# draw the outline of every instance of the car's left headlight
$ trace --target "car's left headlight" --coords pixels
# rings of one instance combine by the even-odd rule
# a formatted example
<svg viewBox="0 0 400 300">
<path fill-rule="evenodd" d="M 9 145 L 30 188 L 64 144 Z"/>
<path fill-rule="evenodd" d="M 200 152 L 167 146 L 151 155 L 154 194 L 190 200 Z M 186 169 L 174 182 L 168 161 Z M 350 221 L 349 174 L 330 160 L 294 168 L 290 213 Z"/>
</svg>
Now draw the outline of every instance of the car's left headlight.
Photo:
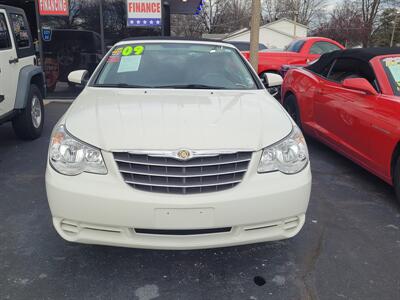
<svg viewBox="0 0 400 300">
<path fill-rule="evenodd" d="M 285 139 L 284 139 L 277 143 L 264 149 L 262 155 L 258 170 L 259 173 L 264 173 L 276 171 L 279 171 L 285 174 L 294 174 L 300 172 L 307 166 L 309 158 L 307 146 L 303 135 L 300 129 L 295 124 L 292 131 Z"/>
<path fill-rule="evenodd" d="M 100 149 L 98 149 L 82 142 L 70 135 L 66 130 L 64 125 L 59 125 L 54 131 L 52 135 L 49 151 L 49 160 L 52 167 L 58 172 L 65 175 L 74 176 L 78 175 L 84 172 L 99 174 L 107 174 L 107 169 L 104 163 Z"/>
</svg>

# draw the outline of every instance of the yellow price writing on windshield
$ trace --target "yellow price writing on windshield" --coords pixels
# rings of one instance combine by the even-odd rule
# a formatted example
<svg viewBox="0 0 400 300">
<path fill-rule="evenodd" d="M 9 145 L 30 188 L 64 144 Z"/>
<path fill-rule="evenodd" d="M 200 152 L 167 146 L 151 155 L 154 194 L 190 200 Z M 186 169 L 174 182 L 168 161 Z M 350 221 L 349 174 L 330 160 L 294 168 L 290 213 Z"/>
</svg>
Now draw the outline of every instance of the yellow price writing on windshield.
<svg viewBox="0 0 400 300">
<path fill-rule="evenodd" d="M 128 46 L 124 48 L 122 52 L 123 57 L 124 56 L 128 56 L 132 54 L 133 50 L 134 49 L 130 46 Z"/>
<path fill-rule="evenodd" d="M 122 56 L 128 56 L 132 55 L 132 52 L 135 55 L 139 55 L 143 54 L 144 50 L 144 46 L 135 46 L 134 48 L 131 46 L 126 46 L 122 51 Z"/>
<path fill-rule="evenodd" d="M 134 51 L 136 55 L 141 55 L 144 51 L 144 47 L 142 46 L 137 46 L 132 50 Z"/>
</svg>

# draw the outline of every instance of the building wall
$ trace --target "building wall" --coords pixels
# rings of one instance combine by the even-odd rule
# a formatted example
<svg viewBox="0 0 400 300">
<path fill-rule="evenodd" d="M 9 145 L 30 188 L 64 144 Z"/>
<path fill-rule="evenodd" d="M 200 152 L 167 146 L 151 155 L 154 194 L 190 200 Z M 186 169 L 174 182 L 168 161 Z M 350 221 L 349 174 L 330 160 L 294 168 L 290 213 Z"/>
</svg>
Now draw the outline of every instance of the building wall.
<svg viewBox="0 0 400 300">
<path fill-rule="evenodd" d="M 293 38 L 286 35 L 281 34 L 266 28 L 261 28 L 260 31 L 260 38 L 259 36 L 260 43 L 265 44 L 268 48 L 275 49 L 273 48 L 281 49 L 285 48 L 293 39 Z M 224 39 L 227 41 L 245 41 L 250 42 L 250 32 L 249 32 L 244 33 L 244 34 L 230 38 Z"/>
<path fill-rule="evenodd" d="M 293 23 L 285 20 L 282 20 L 284 21 L 273 23 L 272 23 L 267 27 L 274 29 L 292 36 L 294 36 L 294 31 L 295 27 Z M 305 27 L 297 25 L 296 28 L 296 36 L 299 37 L 306 37 L 307 35 L 307 30 Z"/>
</svg>

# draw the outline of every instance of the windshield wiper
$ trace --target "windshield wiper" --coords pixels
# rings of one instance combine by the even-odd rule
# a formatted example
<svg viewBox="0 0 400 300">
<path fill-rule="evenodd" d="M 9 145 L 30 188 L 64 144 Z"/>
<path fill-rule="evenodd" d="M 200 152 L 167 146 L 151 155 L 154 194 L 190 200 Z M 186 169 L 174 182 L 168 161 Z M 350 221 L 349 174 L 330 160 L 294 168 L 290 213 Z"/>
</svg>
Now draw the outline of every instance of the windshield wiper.
<svg viewBox="0 0 400 300">
<path fill-rule="evenodd" d="M 224 87 L 214 86 L 199 84 L 188 84 L 184 85 L 175 85 L 157 86 L 152 88 L 158 88 L 162 89 L 163 88 L 182 89 L 216 89 L 220 90 L 223 89 L 227 89 Z"/>
<path fill-rule="evenodd" d="M 117 84 L 95 84 L 94 87 L 114 88 L 151 88 L 150 86 L 132 85 L 123 83 L 119 83 Z"/>
</svg>

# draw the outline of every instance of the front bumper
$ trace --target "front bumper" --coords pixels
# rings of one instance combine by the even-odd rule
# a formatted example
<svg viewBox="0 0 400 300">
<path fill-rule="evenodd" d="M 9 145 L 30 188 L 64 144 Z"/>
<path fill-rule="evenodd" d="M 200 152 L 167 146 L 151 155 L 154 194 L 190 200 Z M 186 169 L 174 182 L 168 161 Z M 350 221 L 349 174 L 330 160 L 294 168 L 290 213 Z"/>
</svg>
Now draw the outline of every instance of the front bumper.
<svg viewBox="0 0 400 300">
<path fill-rule="evenodd" d="M 107 175 L 97 175 L 85 173 L 74 177 L 60 175 L 48 165 L 46 173 L 46 182 L 47 194 L 55 228 L 64 239 L 72 242 L 152 249 L 192 249 L 222 247 L 285 239 L 292 237 L 298 233 L 304 224 L 311 188 L 311 173 L 309 165 L 297 175 L 285 175 L 279 172 L 256 174 L 260 153 L 255 153 L 242 183 L 232 189 L 220 192 L 191 195 L 179 195 L 163 194 L 139 191 L 125 184 L 110 153 L 102 153 L 109 171 Z M 218 229 L 221 228 L 232 228 L 227 232 L 183 235 L 153 233 L 137 233 L 138 229 L 153 230 L 174 230 L 178 232 L 189 230 Z"/>
</svg>

